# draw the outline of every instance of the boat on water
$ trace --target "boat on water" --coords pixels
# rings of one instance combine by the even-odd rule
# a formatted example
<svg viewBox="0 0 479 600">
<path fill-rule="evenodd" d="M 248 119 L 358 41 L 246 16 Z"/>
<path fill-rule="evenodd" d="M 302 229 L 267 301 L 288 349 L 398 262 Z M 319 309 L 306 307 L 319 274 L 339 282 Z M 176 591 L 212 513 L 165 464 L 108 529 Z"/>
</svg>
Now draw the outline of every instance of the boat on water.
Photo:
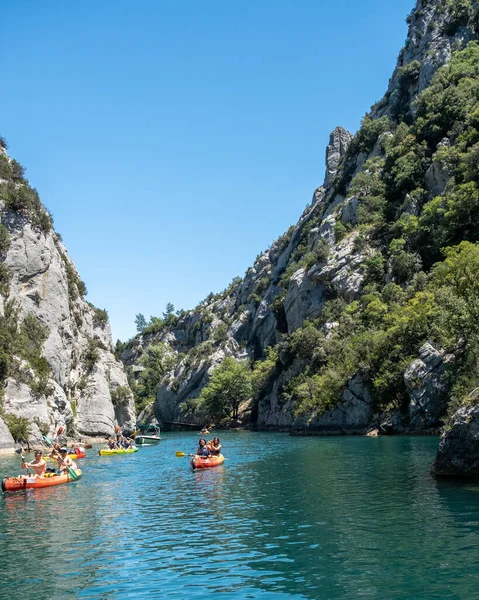
<svg viewBox="0 0 479 600">
<path fill-rule="evenodd" d="M 203 457 L 196 455 L 191 459 L 190 464 L 193 469 L 201 469 L 215 467 L 220 465 L 224 463 L 225 457 L 221 454 L 217 456 L 210 455 L 209 457 Z"/>
<path fill-rule="evenodd" d="M 160 431 L 160 427 L 153 424 L 143 425 L 139 427 L 139 433 L 135 437 L 135 443 L 142 446 L 149 445 L 154 445 L 158 444 L 161 440 Z"/>
<path fill-rule="evenodd" d="M 102 456 L 120 455 L 125 454 L 131 454 L 136 452 L 140 449 L 139 448 L 135 446 L 132 447 L 127 449 L 122 448 L 120 449 L 109 449 L 105 448 L 99 450 L 99 455 Z"/>
<path fill-rule="evenodd" d="M 49 473 L 42 477 L 4 477 L 2 480 L 2 492 L 13 492 L 28 489 L 36 489 L 49 487 L 69 483 L 75 481 L 68 473 L 63 474 Z M 78 469 L 74 472 L 78 475 L 76 480 L 80 478 L 82 474 L 82 470 Z"/>
</svg>

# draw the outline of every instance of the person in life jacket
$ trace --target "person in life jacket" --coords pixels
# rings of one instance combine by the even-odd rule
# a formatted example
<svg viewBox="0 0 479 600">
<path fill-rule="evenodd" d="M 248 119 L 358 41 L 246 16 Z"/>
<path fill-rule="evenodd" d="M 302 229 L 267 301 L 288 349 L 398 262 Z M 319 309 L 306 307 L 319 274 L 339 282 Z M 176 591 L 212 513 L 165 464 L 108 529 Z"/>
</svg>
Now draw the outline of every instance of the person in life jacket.
<svg viewBox="0 0 479 600">
<path fill-rule="evenodd" d="M 196 453 L 198 456 L 207 457 L 210 455 L 210 451 L 207 446 L 206 440 L 202 437 L 199 441 L 199 446 Z"/>
</svg>

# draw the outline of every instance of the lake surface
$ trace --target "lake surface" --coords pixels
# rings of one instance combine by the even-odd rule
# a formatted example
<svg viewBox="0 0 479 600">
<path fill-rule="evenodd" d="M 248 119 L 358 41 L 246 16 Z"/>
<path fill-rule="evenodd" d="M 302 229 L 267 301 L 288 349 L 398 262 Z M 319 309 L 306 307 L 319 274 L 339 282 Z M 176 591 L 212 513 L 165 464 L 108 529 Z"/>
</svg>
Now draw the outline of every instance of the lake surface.
<svg viewBox="0 0 479 600">
<path fill-rule="evenodd" d="M 56 599 L 193 598 L 281 600 L 289 598 L 320 599 L 470 599 L 479 597 L 479 485 L 438 484 L 428 473 L 438 445 L 438 438 L 297 438 L 275 433 L 221 432 L 226 463 L 214 469 L 192 472 L 187 458 L 176 458 L 175 451 L 194 452 L 197 434 L 165 432 L 160 446 L 143 448 L 133 456 L 97 457 L 93 449 L 81 463 L 83 479 L 65 486 L 0 496 L 0 599 Z M 0 458 L 0 474 L 19 474 L 19 457 Z"/>
</svg>

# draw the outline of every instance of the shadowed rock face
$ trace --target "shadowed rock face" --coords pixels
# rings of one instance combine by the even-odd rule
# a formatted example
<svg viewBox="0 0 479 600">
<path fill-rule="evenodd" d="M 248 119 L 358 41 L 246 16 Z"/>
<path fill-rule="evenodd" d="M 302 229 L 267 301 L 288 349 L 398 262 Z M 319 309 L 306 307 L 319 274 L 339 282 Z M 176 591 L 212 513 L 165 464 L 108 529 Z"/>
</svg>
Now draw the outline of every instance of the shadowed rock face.
<svg viewBox="0 0 479 600">
<path fill-rule="evenodd" d="M 369 391 L 367 387 L 360 376 L 356 375 L 349 381 L 347 386 L 343 393 L 342 400 L 333 408 L 324 412 L 314 413 L 300 417 L 295 421 L 294 426 L 297 431 L 315 432 L 328 435 L 359 434 L 364 434 L 370 423 L 373 415 L 373 402 Z"/>
<path fill-rule="evenodd" d="M 439 477 L 449 477 L 479 480 L 479 403 L 469 407 L 463 407 L 456 412 L 450 421 L 451 428 L 442 437 L 432 470 L 433 474 Z"/>
</svg>

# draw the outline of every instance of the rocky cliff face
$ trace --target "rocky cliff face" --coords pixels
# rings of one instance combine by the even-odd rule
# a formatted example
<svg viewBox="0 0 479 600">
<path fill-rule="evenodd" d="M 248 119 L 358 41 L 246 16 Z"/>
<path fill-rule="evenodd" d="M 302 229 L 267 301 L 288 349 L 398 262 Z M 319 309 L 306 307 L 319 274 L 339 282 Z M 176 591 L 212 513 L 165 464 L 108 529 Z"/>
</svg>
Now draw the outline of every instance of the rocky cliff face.
<svg viewBox="0 0 479 600">
<path fill-rule="evenodd" d="M 420 350 L 420 357 L 407 368 L 404 374 L 405 383 L 410 395 L 409 414 L 409 420 L 411 428 L 420 431 L 424 429 L 436 427 L 441 424 L 441 420 L 446 413 L 449 388 L 445 375 L 447 364 L 454 361 L 454 355 L 447 355 L 442 351 L 438 351 L 427 342 Z"/>
<path fill-rule="evenodd" d="M 24 178 L 22 167 L 8 157 L 3 146 L 0 153 L 0 211 L 2 246 L 2 293 L 0 300 L 2 342 L 1 357 L 4 386 L 1 403 L 3 419 L 8 423 L 20 417 L 29 431 L 27 438 L 33 442 L 41 441 L 41 434 L 52 434 L 62 425 L 70 435 L 105 436 L 113 434 L 115 423 L 132 430 L 136 425 L 133 399 L 122 364 L 115 359 L 112 351 L 111 332 L 106 312 L 97 309 L 84 299 L 86 290 L 59 236 L 53 229 L 50 217 Z M 12 447 L 13 441 L 4 422 L 0 418 L 0 447 Z"/>
<path fill-rule="evenodd" d="M 420 267 L 427 261 L 404 226 L 420 221 L 427 203 L 443 192 L 452 180 L 451 163 L 444 162 L 442 149 L 451 146 L 448 136 L 439 143 L 430 142 L 416 125 L 419 95 L 427 90 L 438 70 L 449 61 L 454 51 L 459 51 L 478 35 L 478 8 L 475 2 L 419 0 L 409 19 L 409 34 L 384 98 L 372 108 L 355 137 L 339 126 L 332 134 L 326 152 L 326 177 L 296 224 L 259 257 L 243 278 L 235 279 L 223 293 L 208 296 L 198 307 L 165 323 L 152 326 L 128 344 L 121 358 L 137 375 L 143 351 L 151 345 L 166 344 L 170 350 L 170 363 L 159 383 L 154 409 L 159 421 L 201 422 L 204 416 L 195 402 L 215 366 L 227 356 L 258 362 L 265 358 L 267 347 L 274 347 L 276 352 L 267 381 L 256 397 L 253 418 L 257 426 L 329 433 L 358 433 L 375 424 L 382 433 L 434 430 L 443 422 L 449 389 L 445 372 L 455 357 L 427 343 L 428 328 L 408 333 L 404 325 L 415 301 L 421 303 L 428 276 Z M 340 346 L 347 338 L 351 352 L 336 360 L 335 371 L 328 362 L 330 355 L 341 356 Z M 364 345 L 364 361 L 350 332 L 355 330 Z M 311 336 L 304 328 L 306 323 L 314 323 L 314 345 L 306 346 Z M 403 341 L 394 346 L 394 336 Z M 383 356 L 377 348 L 384 344 Z M 335 401 L 322 399 L 334 395 Z M 390 368 L 385 362 L 391 356 Z"/>
<path fill-rule="evenodd" d="M 479 479 L 479 405 L 476 397 L 476 404 L 460 408 L 451 419 L 450 427 L 443 435 L 432 471 L 438 477 Z"/>
</svg>

